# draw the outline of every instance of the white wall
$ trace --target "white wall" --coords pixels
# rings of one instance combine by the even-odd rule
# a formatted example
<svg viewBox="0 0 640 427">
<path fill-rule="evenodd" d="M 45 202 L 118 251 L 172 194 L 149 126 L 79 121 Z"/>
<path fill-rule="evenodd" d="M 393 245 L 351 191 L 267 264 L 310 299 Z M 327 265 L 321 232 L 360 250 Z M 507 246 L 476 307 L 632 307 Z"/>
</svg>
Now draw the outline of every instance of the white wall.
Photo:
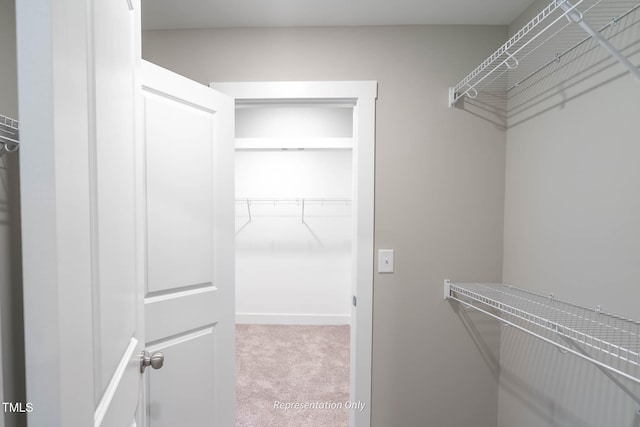
<svg viewBox="0 0 640 427">
<path fill-rule="evenodd" d="M 254 203 L 251 207 L 252 223 L 246 223 L 249 219 L 246 204 L 240 203 L 235 206 L 237 211 L 236 262 L 236 309 L 238 322 L 251 323 L 288 323 L 345 324 L 349 323 L 351 276 L 351 204 L 305 204 L 305 224 L 302 223 L 302 204 L 264 204 Z M 351 151 L 240 151 L 236 153 L 236 198 L 351 198 Z"/>
<path fill-rule="evenodd" d="M 499 47 L 506 35 L 506 27 L 470 26 L 409 26 L 399 27 L 308 28 L 153 31 L 143 34 L 143 57 L 205 84 L 213 81 L 336 80 L 377 80 L 376 124 L 375 248 L 395 248 L 395 274 L 374 277 L 372 397 L 372 427 L 419 426 L 458 427 L 462 426 L 495 427 L 497 414 L 497 367 L 499 331 L 496 323 L 471 313 L 475 323 L 469 323 L 469 317 L 442 299 L 443 279 L 500 281 L 502 268 L 505 133 L 495 125 L 466 112 L 447 108 L 448 88 Z"/>
<path fill-rule="evenodd" d="M 262 108 L 252 107 L 241 107 L 236 110 L 236 138 L 329 138 L 336 137 L 351 137 L 353 129 L 353 108 L 327 105 L 323 106 L 298 106 L 285 104 Z"/>
<path fill-rule="evenodd" d="M 503 281 L 592 307 L 601 305 L 604 310 L 640 320 L 640 169 L 637 164 L 640 157 L 640 84 L 612 59 L 594 67 L 606 54 L 597 49 L 580 58 L 578 63 L 560 78 L 551 75 L 543 86 L 554 88 L 545 103 L 525 110 L 507 133 L 506 184 Z M 570 355 L 562 355 L 549 345 L 529 339 L 511 328 L 503 328 L 501 340 L 501 363 L 498 426 L 503 427 L 578 427 L 614 426 L 633 427 L 640 425 L 635 403 L 595 367 Z M 618 46 L 632 45 L 630 51 L 639 52 L 640 25 L 636 24 L 615 39 Z M 636 54 L 631 58 L 636 65 L 640 64 L 640 55 Z M 640 387 L 631 387 L 640 398 Z M 538 2 L 538 8 L 548 2 Z"/>
<path fill-rule="evenodd" d="M 19 152 L 4 155 L 0 160 L 0 306 L 1 342 L 2 376 L 3 388 L 0 392 L 3 401 L 24 402 L 24 357 L 22 309 L 22 297 L 20 243 L 19 177 L 18 160 Z M 15 6 L 13 0 L 0 0 L 0 114 L 18 119 L 15 17 Z M 9 427 L 26 425 L 26 416 L 17 414 L 5 414 L 5 425 Z"/>
</svg>

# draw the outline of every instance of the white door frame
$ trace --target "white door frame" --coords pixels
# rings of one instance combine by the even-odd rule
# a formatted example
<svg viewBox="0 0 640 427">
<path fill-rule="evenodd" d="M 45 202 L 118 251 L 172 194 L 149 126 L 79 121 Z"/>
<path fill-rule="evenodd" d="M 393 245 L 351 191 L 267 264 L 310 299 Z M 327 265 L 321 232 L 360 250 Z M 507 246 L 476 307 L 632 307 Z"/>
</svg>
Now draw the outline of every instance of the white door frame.
<svg viewBox="0 0 640 427">
<path fill-rule="evenodd" d="M 354 81 L 300 82 L 254 82 L 210 83 L 210 87 L 230 95 L 238 101 L 251 102 L 316 101 L 320 103 L 331 101 L 347 101 L 354 104 L 353 141 L 353 217 L 354 221 L 353 234 L 353 294 L 357 299 L 357 314 L 354 306 L 352 305 L 352 330 L 351 343 L 350 400 L 366 405 L 362 411 L 350 410 L 350 426 L 369 427 L 371 422 L 371 376 L 374 244 L 374 189 L 375 145 L 375 102 L 377 95 L 377 81 Z"/>
</svg>

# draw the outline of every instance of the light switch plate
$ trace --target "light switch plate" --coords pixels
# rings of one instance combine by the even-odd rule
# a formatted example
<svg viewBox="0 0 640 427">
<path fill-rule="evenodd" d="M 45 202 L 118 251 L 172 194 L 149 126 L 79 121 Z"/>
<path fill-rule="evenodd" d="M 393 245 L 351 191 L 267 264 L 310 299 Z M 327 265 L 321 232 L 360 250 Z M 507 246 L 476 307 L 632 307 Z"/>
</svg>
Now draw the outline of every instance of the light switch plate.
<svg viewBox="0 0 640 427">
<path fill-rule="evenodd" d="M 378 273 L 394 273 L 394 249 L 382 249 L 378 251 Z"/>
</svg>

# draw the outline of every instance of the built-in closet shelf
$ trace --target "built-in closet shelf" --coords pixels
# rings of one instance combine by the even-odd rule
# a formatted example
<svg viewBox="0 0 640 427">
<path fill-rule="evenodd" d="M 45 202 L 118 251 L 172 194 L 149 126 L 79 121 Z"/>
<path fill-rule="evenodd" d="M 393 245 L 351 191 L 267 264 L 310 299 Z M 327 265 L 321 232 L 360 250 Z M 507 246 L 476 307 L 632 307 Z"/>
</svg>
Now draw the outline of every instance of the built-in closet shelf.
<svg viewBox="0 0 640 427">
<path fill-rule="evenodd" d="M 19 124 L 17 120 L 1 115 L 0 116 L 0 157 L 9 152 L 14 152 L 18 150 L 19 146 Z"/>
<path fill-rule="evenodd" d="M 626 56 L 633 45 L 617 46 L 616 37 L 640 21 L 640 2 L 619 0 L 554 0 L 505 43 L 457 84 L 449 89 L 449 103 L 450 107 L 463 98 L 473 99 L 475 103 L 486 104 L 505 110 L 512 109 L 509 100 L 525 92 L 541 78 L 542 70 L 552 66 L 558 68 L 575 59 L 566 56 L 570 53 L 591 40 L 603 47 L 632 73 L 640 79 L 640 71 Z"/>
<path fill-rule="evenodd" d="M 304 149 L 317 150 L 348 150 L 353 148 L 353 138 L 330 137 L 328 138 L 235 138 L 235 150 L 288 150 Z"/>
<path fill-rule="evenodd" d="M 630 392 L 612 372 L 640 385 L 640 322 L 605 312 L 598 307 L 590 308 L 560 300 L 552 295 L 543 295 L 505 284 L 463 283 L 452 283 L 447 280 L 444 284 L 444 296 L 499 320 L 504 324 L 511 326 L 557 347 L 564 353 L 570 353 L 595 364 L 640 405 L 640 397 Z"/>
</svg>

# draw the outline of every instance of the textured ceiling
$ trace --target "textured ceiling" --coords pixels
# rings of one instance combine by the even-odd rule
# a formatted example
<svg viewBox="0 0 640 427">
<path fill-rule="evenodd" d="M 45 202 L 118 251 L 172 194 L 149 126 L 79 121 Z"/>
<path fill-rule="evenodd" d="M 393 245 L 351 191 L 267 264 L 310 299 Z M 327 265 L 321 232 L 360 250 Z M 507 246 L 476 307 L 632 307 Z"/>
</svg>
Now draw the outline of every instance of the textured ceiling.
<svg viewBox="0 0 640 427">
<path fill-rule="evenodd" d="M 398 25 L 440 25 L 463 24 L 490 25 L 508 25 L 530 5 L 534 0 L 142 0 L 143 29 L 183 29 L 206 28 L 262 27 L 321 26 Z"/>
</svg>

